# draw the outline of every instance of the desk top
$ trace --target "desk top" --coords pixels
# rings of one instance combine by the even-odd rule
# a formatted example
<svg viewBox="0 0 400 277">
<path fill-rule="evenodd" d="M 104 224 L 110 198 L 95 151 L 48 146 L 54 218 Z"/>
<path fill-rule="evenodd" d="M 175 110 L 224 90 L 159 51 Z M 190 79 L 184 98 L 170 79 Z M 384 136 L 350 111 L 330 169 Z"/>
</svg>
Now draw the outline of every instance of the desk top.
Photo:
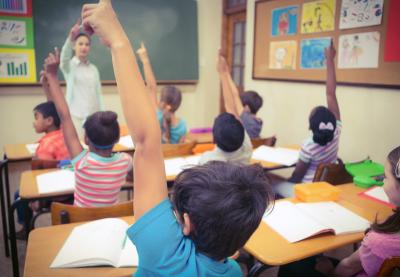
<svg viewBox="0 0 400 277">
<path fill-rule="evenodd" d="M 92 267 L 86 268 L 51 269 L 49 267 L 74 227 L 75 227 L 83 223 L 74 223 L 70 224 L 60 225 L 38 228 L 30 232 L 27 248 L 24 272 L 24 276 L 28 277 L 31 276 L 105 276 L 131 276 L 135 269 L 135 268 Z M 133 216 L 121 218 L 131 224 L 134 222 Z"/>
<path fill-rule="evenodd" d="M 336 236 L 332 234 L 325 234 L 306 239 L 302 241 L 294 243 L 290 243 L 272 229 L 266 223 L 262 222 L 259 227 L 246 244 L 244 248 L 262 263 L 274 266 L 286 264 L 295 261 L 317 254 L 349 244 L 357 242 L 362 240 L 364 236 L 364 232 Z M 357 187 L 353 184 L 347 184 L 338 186 L 341 190 L 340 198 L 337 202 L 350 210 L 372 222 L 374 221 L 378 212 L 378 218 L 383 219 L 390 215 L 392 211 L 389 207 L 358 196 L 364 189 Z M 290 200 L 296 202 L 295 198 Z"/>
</svg>

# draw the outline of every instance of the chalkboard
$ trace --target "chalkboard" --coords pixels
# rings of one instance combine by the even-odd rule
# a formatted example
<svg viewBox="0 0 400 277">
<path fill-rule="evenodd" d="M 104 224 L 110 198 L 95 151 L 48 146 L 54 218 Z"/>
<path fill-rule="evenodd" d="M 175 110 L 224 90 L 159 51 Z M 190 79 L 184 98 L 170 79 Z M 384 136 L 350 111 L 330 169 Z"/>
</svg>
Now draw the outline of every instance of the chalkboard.
<svg viewBox="0 0 400 277">
<path fill-rule="evenodd" d="M 140 41 L 144 42 L 148 51 L 156 77 L 158 81 L 185 82 L 195 82 L 198 78 L 198 43 L 197 20 L 197 2 L 193 0 L 119 0 L 113 2 L 113 6 L 135 49 L 140 48 Z M 61 48 L 65 41 L 72 26 L 80 16 L 82 5 L 86 3 L 95 3 L 99 1 L 73 0 L 34 0 L 33 5 L 33 13 L 36 59 L 36 64 L 38 75 L 42 68 L 44 59 L 55 46 Z M 111 81 L 115 80 L 113 72 L 110 52 L 94 35 L 89 60 L 98 67 L 102 81 Z"/>
</svg>

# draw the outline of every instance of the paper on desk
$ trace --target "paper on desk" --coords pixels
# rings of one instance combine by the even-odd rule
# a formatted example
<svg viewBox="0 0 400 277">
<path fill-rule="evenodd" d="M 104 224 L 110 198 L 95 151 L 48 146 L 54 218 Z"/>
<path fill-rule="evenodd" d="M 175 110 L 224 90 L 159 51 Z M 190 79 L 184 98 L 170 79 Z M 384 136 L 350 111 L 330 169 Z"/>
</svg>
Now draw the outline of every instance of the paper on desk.
<svg viewBox="0 0 400 277">
<path fill-rule="evenodd" d="M 381 202 L 390 206 L 393 206 L 390 202 L 388 197 L 384 190 L 383 191 L 383 187 L 377 186 L 376 186 L 360 194 L 363 195 L 366 197 L 375 201 Z"/>
<path fill-rule="evenodd" d="M 34 155 L 35 154 L 37 149 L 39 145 L 40 144 L 36 143 L 34 144 L 27 144 L 25 145 L 30 154 Z"/>
<path fill-rule="evenodd" d="M 37 184 L 39 193 L 41 194 L 57 192 L 69 191 L 73 191 L 75 186 L 75 176 L 73 171 L 67 170 L 59 170 L 53 172 L 41 174 L 36 177 Z"/>
<path fill-rule="evenodd" d="M 119 141 L 118 143 L 123 146 L 127 148 L 132 148 L 132 149 L 134 148 L 134 144 L 132 139 L 130 135 L 128 135 L 120 137 Z"/>
<path fill-rule="evenodd" d="M 166 175 L 169 176 L 173 176 L 177 175 L 186 168 L 187 168 L 198 165 L 200 157 L 200 155 L 194 155 L 184 158 L 178 158 L 168 159 L 164 160 Z"/>
<path fill-rule="evenodd" d="M 299 155 L 299 150 L 287 149 L 289 148 L 271 147 L 262 145 L 253 151 L 252 159 L 256 160 L 260 160 L 264 161 L 271 162 L 287 166 L 290 166 L 294 164 L 298 161 Z"/>
</svg>

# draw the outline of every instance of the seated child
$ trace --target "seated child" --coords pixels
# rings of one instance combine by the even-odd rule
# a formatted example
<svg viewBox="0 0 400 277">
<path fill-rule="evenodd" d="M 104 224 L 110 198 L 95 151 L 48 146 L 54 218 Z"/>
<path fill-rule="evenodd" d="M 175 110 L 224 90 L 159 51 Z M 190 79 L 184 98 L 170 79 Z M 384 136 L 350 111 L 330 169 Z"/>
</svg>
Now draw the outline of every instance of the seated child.
<svg viewBox="0 0 400 277">
<path fill-rule="evenodd" d="M 280 195 L 284 197 L 291 197 L 294 195 L 293 188 L 294 183 L 303 183 L 312 182 L 318 165 L 322 163 L 333 163 L 337 161 L 337 155 L 339 147 L 339 138 L 341 133 L 342 125 L 340 118 L 340 111 L 336 96 L 336 80 L 334 60 L 336 52 L 332 41 L 330 47 L 325 50 L 327 65 L 327 72 L 326 95 L 328 107 L 320 106 L 314 108 L 311 112 L 309 118 L 309 125 L 312 132 L 313 136 L 305 141 L 301 148 L 299 161 L 297 162 L 296 167 L 292 175 L 287 182 L 280 183 L 275 186 L 275 191 Z"/>
<path fill-rule="evenodd" d="M 230 74 L 229 66 L 228 66 L 225 58 L 219 53 L 218 64 L 219 62 L 217 69 L 220 77 L 221 83 L 223 79 L 227 79 L 228 84 L 226 88 L 229 90 L 237 109 L 237 113 L 238 113 L 245 129 L 251 139 L 258 138 L 260 137 L 263 122 L 262 119 L 257 117 L 256 115 L 258 111 L 263 105 L 263 99 L 257 92 L 249 90 L 249 91 L 242 92 L 239 97 L 239 92 Z"/>
<path fill-rule="evenodd" d="M 56 49 L 55 53 L 50 53 L 45 62 L 45 73 L 49 84 L 50 92 L 61 120 L 64 133 L 65 142 L 68 148 L 72 161 L 71 162 L 74 168 L 76 183 L 74 195 L 74 205 L 90 207 L 111 205 L 117 203 L 120 189 L 125 183 L 126 176 L 132 165 L 132 159 L 127 153 L 112 153 L 113 145 L 119 141 L 120 132 L 116 113 L 109 111 L 101 112 L 97 112 L 89 116 L 86 120 L 83 127 L 85 131 L 85 143 L 89 146 L 89 150 L 84 150 L 81 144 L 76 131 L 66 102 L 62 92 L 57 78 L 57 74 L 60 60 L 59 51 Z"/>
<path fill-rule="evenodd" d="M 162 133 L 162 143 L 168 143 L 175 144 L 184 142 L 187 131 L 186 122 L 182 119 L 177 117 L 175 113 L 180 106 L 182 97 L 181 92 L 176 86 L 164 86 L 161 91 L 160 101 L 157 100 L 157 84 L 145 46 L 142 41 L 141 46 L 137 51 L 137 53 L 143 65 L 145 78 L 148 89 L 150 91 L 152 100 L 154 104 Z"/>
<path fill-rule="evenodd" d="M 176 179 L 172 195 L 172 201 L 168 199 L 164 162 L 161 147 L 161 133 L 155 113 L 135 59 L 130 43 L 112 8 L 110 1 L 103 1 L 96 5 L 85 5 L 82 12 L 85 29 L 93 30 L 104 44 L 111 48 L 114 70 L 126 121 L 135 143 L 134 168 L 134 211 L 136 223 L 127 230 L 128 236 L 136 246 L 140 258 L 136 276 L 243 276 L 236 262 L 227 258 L 244 245 L 259 224 L 271 198 L 267 181 L 260 166 L 243 166 L 220 162 L 215 162 L 185 170 Z"/>
</svg>

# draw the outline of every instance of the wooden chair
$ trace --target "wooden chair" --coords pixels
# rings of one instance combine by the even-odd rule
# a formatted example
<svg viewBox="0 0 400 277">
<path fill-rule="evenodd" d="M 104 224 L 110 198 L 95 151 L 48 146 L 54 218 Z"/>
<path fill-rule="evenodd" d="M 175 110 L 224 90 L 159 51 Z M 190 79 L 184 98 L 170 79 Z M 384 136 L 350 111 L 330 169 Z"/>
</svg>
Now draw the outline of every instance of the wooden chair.
<svg viewBox="0 0 400 277">
<path fill-rule="evenodd" d="M 186 142 L 188 143 L 170 144 L 162 144 L 162 149 L 164 157 L 165 158 L 181 156 L 192 155 L 192 150 L 194 147 L 196 143 L 194 142 Z"/>
<path fill-rule="evenodd" d="M 33 170 L 42 169 L 46 169 L 57 168 L 60 161 L 56 160 L 46 160 L 33 158 L 31 161 L 31 169 Z"/>
<path fill-rule="evenodd" d="M 271 146 L 271 147 L 275 146 L 277 138 L 274 136 L 270 137 L 264 138 L 256 138 L 251 140 L 254 149 L 262 145 Z"/>
<path fill-rule="evenodd" d="M 353 182 L 353 178 L 346 170 L 342 160 L 338 158 L 338 163 L 336 164 L 320 164 L 317 168 L 316 172 L 314 176 L 313 182 L 316 182 L 325 181 L 333 185 L 337 185 L 342 184 Z"/>
<path fill-rule="evenodd" d="M 400 256 L 396 256 L 398 257 L 394 257 L 386 259 L 381 266 L 379 271 L 377 275 L 377 277 L 391 277 L 400 276 Z"/>
<path fill-rule="evenodd" d="M 51 211 L 52 225 L 57 225 L 62 224 L 71 223 L 101 219 L 110 217 L 114 217 L 133 216 L 133 201 L 128 201 L 105 207 L 80 207 L 54 202 L 52 203 L 51 207 Z"/>
</svg>

